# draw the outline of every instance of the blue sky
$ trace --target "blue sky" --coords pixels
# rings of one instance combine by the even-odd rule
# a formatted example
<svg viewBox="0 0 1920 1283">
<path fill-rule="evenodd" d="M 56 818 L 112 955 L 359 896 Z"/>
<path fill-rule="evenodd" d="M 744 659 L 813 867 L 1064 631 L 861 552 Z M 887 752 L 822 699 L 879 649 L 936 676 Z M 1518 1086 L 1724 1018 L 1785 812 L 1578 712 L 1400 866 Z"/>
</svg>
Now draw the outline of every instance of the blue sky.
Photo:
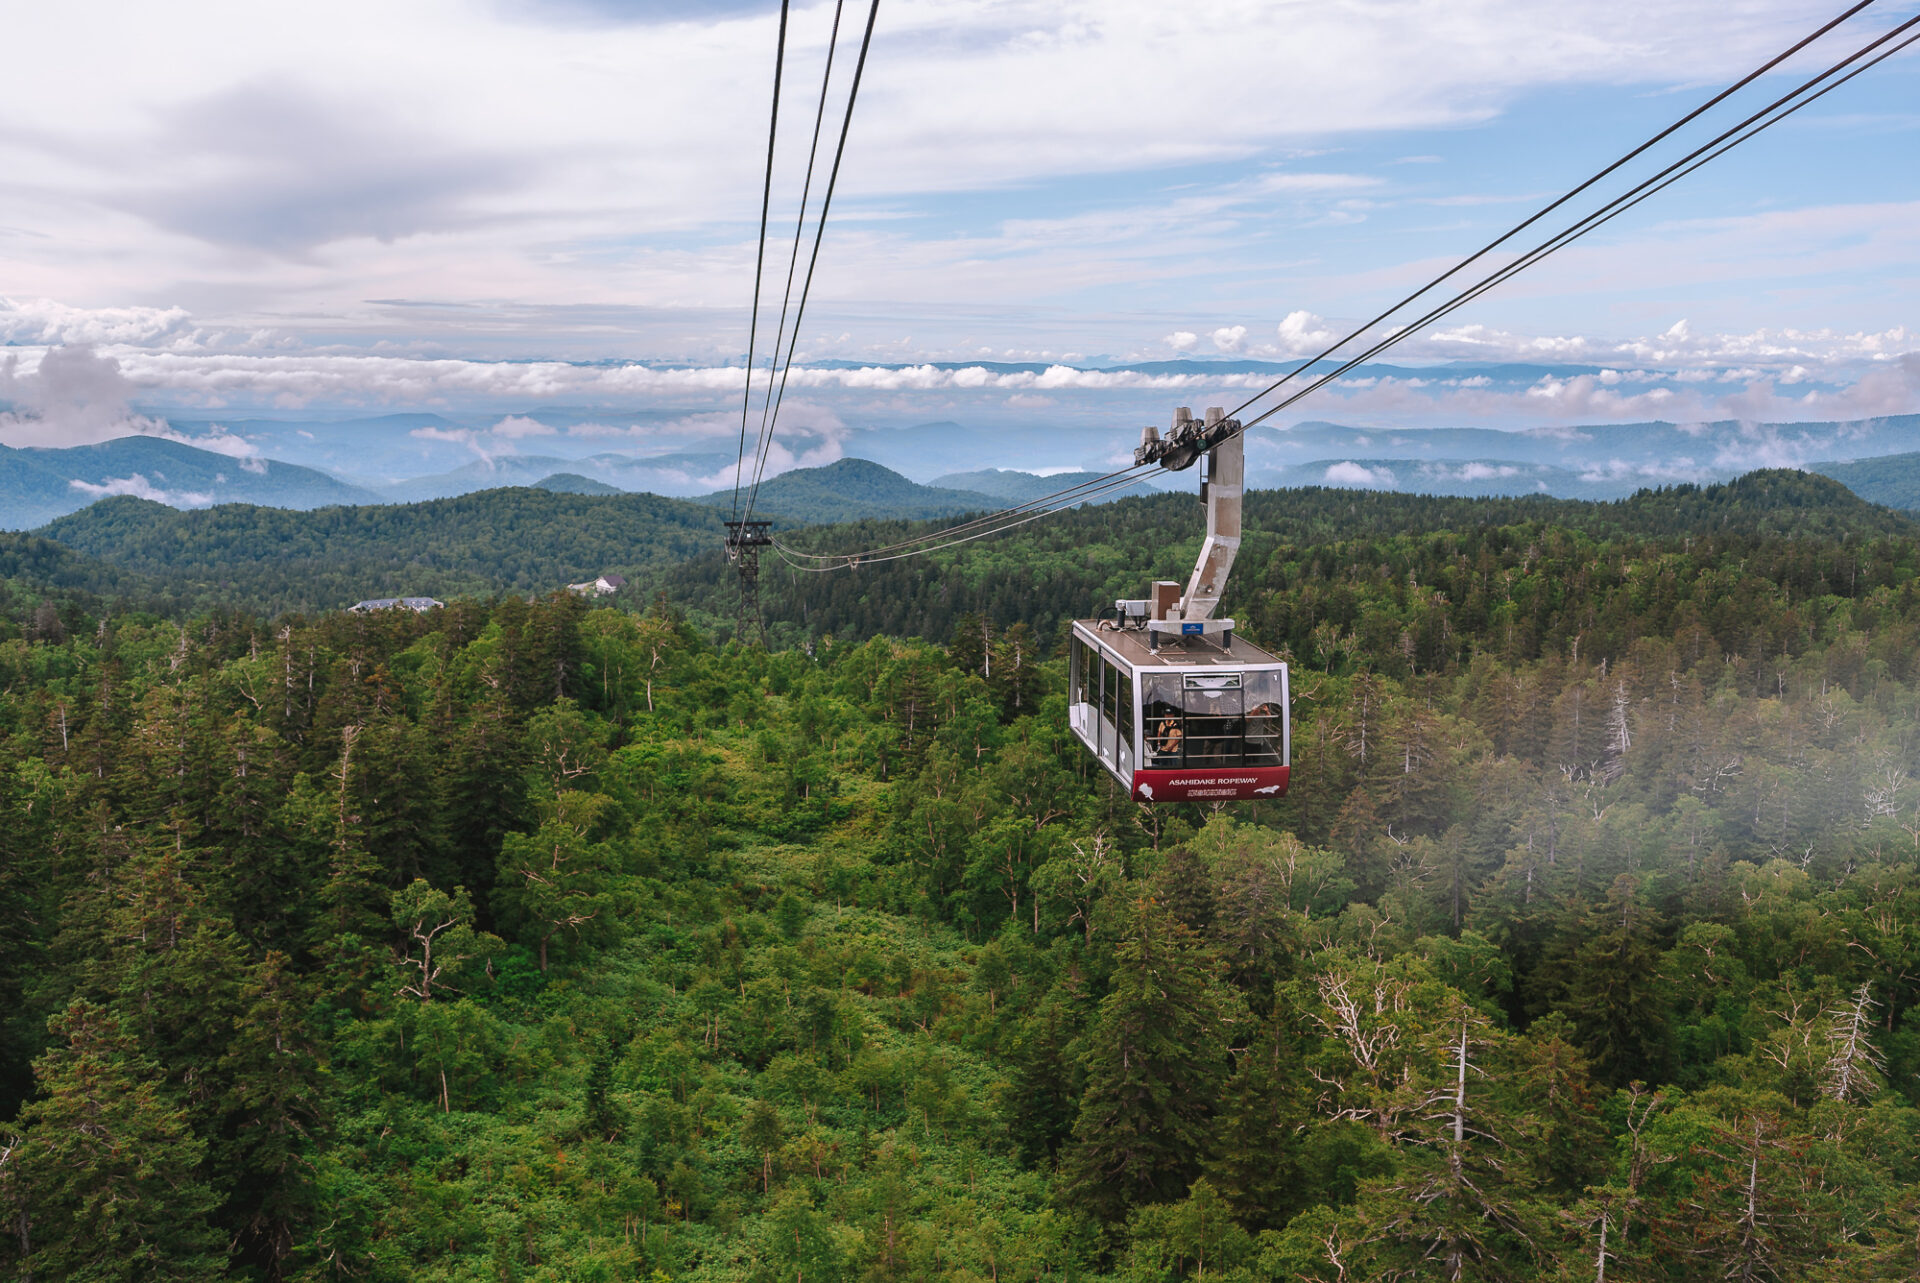
<svg viewBox="0 0 1920 1283">
<path fill-rule="evenodd" d="M 745 338 L 775 6 L 596 0 L 427 0 L 403 6 L 344 0 L 325 13 L 215 3 L 25 6 L 9 15 L 11 105 L 0 138 L 0 335 L 17 349 L 0 382 L 0 443 L 53 444 L 100 437 L 151 413 L 449 409 L 507 415 L 556 404 L 720 413 Z M 1394 296 L 1839 10 L 1798 0 L 1233 2 L 1188 7 L 1132 0 L 886 0 L 801 352 L 855 362 L 1033 360 L 1079 366 L 1190 357 L 1292 357 Z M 1666 406 L 1621 386 L 1409 389 L 1390 380 L 1302 408 L 1356 422 L 1534 422 L 1692 415 L 1842 417 L 1920 409 L 1920 56 L 1906 53 L 1399 350 L 1403 362 L 1520 361 L 1658 373 Z M 952 386 L 821 375 L 795 402 L 819 426 L 1010 418 L 1044 409 L 1112 413 L 1115 386 Z M 808 118 L 830 8 L 795 8 L 786 119 Z M 81 406 L 38 376 L 42 351 L 90 343 L 119 370 Z M 1916 10 L 1884 0 L 1796 66 L 1822 62 Z M 653 360 L 699 367 L 670 380 L 563 363 Z M 780 182 L 790 219 L 804 136 L 785 135 Z M 1157 419 L 1174 389 L 1143 384 L 1120 400 Z"/>
</svg>

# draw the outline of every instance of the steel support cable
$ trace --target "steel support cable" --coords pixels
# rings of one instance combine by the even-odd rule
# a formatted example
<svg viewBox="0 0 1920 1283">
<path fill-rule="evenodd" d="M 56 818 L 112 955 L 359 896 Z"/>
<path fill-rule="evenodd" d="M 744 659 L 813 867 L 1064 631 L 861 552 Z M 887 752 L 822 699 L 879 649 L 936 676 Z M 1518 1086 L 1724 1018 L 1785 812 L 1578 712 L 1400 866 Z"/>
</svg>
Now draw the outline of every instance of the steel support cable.
<svg viewBox="0 0 1920 1283">
<path fill-rule="evenodd" d="M 807 272 L 800 295 L 785 360 L 783 364 L 766 439 L 756 466 L 755 476 L 746 507 L 746 514 L 750 519 L 756 502 L 780 407 L 783 399 L 802 322 L 841 165 L 875 25 L 880 0 L 871 0 L 869 10 L 834 158 L 823 200 Z"/>
<path fill-rule="evenodd" d="M 739 496 L 745 460 L 745 440 L 753 382 L 753 362 L 757 339 L 757 324 L 770 205 L 770 200 L 789 8 L 789 0 L 782 0 L 781 5 L 767 155 L 752 310 L 750 318 L 750 337 L 747 355 L 740 434 L 731 515 L 737 518 L 739 514 Z"/>
<path fill-rule="evenodd" d="M 824 573 L 845 569 L 855 569 L 864 564 L 890 562 L 927 554 L 1008 531 L 1057 512 L 1059 507 L 1029 513 L 1020 519 L 962 537 L 951 539 L 933 547 L 881 555 L 877 553 L 845 555 L 837 555 L 837 565 L 806 565 L 793 560 L 794 555 L 815 555 L 774 542 L 774 549 L 792 569 L 812 573 Z M 1148 471 L 1136 476 L 1115 475 L 1098 491 L 1087 498 L 1095 498 L 1140 484 L 1147 480 Z"/>
<path fill-rule="evenodd" d="M 1042 508 L 1049 512 L 1077 505 L 1105 492 L 1108 482 L 1130 473 L 1138 472 L 1144 477 L 1157 469 L 1157 465 L 1133 465 L 1124 469 L 1079 483 L 1072 487 L 1028 500 L 1008 508 L 995 511 L 925 536 L 875 548 L 853 555 L 862 560 L 934 539 L 961 533 Z M 815 553 L 788 547 L 793 554 L 824 560 L 841 560 L 846 554 Z"/>
<path fill-rule="evenodd" d="M 1920 39 L 1920 34 L 1894 45 L 1816 92 L 1810 90 L 1869 53 L 1920 24 L 1919 14 L 1880 36 L 1657 173 L 1416 320 L 1400 328 L 1320 378 L 1241 425 L 1242 433 L 1324 385 L 1537 263 L 1800 110 L 1837 87 Z"/>
<path fill-rule="evenodd" d="M 1876 0 L 1862 0 L 1697 107 L 1426 284 L 1236 407 L 1227 417 L 1233 417 L 1274 392 L 1474 262 L 1637 157 L 1870 6 Z M 960 534 L 1043 507 L 1051 511 L 1083 501 L 1086 496 L 1075 497 L 1078 490 L 1101 486 L 1106 477 L 974 519 L 941 533 Z M 868 551 L 858 556 L 869 557 L 941 537 L 934 535 Z M 790 548 L 793 553 L 823 560 L 836 559 L 834 554 L 804 553 Z M 1315 387 L 1350 368 L 1351 364 L 1314 382 Z M 1112 478 L 1131 470 L 1108 474 Z M 1259 417 L 1269 417 L 1274 409 Z"/>
<path fill-rule="evenodd" d="M 1248 398 L 1225 417 L 1234 417 L 1384 321 L 1600 181 L 1601 181 L 1873 4 L 1876 0 L 1860 0 L 1842 13 L 1724 89 L 1562 195 L 1339 340 L 1254 396 Z"/>
<path fill-rule="evenodd" d="M 1579 238 L 1668 186 L 1729 151 L 1873 66 L 1920 39 L 1919 34 L 1886 50 L 1846 75 L 1797 102 L 1793 101 L 1827 78 L 1913 27 L 1920 20 L 1919 15 L 1895 27 L 1747 118 L 1652 177 L 1623 193 L 1506 266 L 1499 269 L 1413 322 L 1399 328 L 1366 350 L 1243 425 L 1242 432 L 1299 400 L 1451 312 Z M 990 534 L 1000 529 L 1011 529 L 1034 518 L 1007 521 L 994 529 L 956 539 L 944 539 L 1017 514 L 1032 507 L 1050 501 L 1050 496 L 1031 501 L 1026 505 L 994 514 L 913 540 L 857 554 L 827 554 L 805 553 L 792 549 L 788 551 L 822 560 L 832 558 L 837 564 L 806 568 L 827 570 L 870 560 L 892 560 L 897 558 L 874 555 L 936 540 L 944 540 L 918 551 L 932 552 Z M 1326 355 L 1324 353 L 1259 395 L 1244 402 L 1228 417 L 1232 417 L 1275 390 Z M 1113 489 L 1102 484 L 1112 478 L 1124 477 L 1128 472 L 1151 469 L 1154 465 L 1136 465 L 1134 469 L 1126 469 L 1086 483 L 1074 489 Z M 1090 497 L 1084 495 L 1082 499 L 1071 499 L 1035 514 L 1035 518 Z M 1333 351 L 1352 339 L 1351 335 L 1327 351 Z M 1409 297 L 1417 299 L 1429 286 Z M 919 552 L 905 552 L 901 556 L 919 555 Z M 1071 491 L 1058 492 L 1063 495 L 1072 495 Z M 1484 256 L 1485 249 L 1474 257 Z M 1565 202 L 1563 197 L 1556 205 Z"/>
<path fill-rule="evenodd" d="M 836 0 L 820 91 L 809 149 L 808 160 L 777 330 L 772 350 L 775 359 L 770 360 L 761 420 L 756 438 L 756 480 L 763 465 L 761 458 L 770 445 L 770 411 L 773 405 L 777 360 L 786 332 L 786 325 L 792 298 L 798 255 L 802 241 L 832 73 L 844 0 Z M 745 419 L 743 414 L 742 447 L 744 452 Z"/>
</svg>

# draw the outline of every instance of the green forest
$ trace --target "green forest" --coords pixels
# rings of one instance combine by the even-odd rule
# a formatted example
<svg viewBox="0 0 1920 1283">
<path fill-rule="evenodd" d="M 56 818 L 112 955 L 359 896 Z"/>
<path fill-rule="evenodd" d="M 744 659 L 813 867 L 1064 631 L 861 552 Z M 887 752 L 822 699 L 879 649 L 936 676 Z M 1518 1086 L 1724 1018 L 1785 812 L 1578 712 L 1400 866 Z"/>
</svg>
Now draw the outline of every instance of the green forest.
<svg viewBox="0 0 1920 1283">
<path fill-rule="evenodd" d="M 1067 513 L 1001 541 L 834 577 L 766 572 L 769 648 L 731 638 L 732 589 L 717 557 L 648 555 L 634 591 L 603 605 L 498 580 L 449 533 L 436 554 L 490 584 L 429 614 L 269 614 L 270 569 L 216 608 L 217 551 L 197 548 L 193 592 L 171 589 L 157 541 L 148 566 L 23 539 L 0 556 L 0 1277 L 42 1280 L 1197 1280 L 1795 1280 L 1920 1279 L 1920 546 L 1913 523 L 1812 476 L 1767 473 L 1603 505 L 1302 491 L 1256 493 L 1228 607 L 1245 634 L 1294 664 L 1293 787 L 1281 802 L 1139 807 L 1089 763 L 1065 728 L 1063 621 L 1191 562 L 1199 525 L 1192 496 L 1167 495 Z M 889 541 L 907 527 L 872 523 L 795 533 L 822 550 Z M 508 560 L 542 554 L 531 507 Z"/>
</svg>

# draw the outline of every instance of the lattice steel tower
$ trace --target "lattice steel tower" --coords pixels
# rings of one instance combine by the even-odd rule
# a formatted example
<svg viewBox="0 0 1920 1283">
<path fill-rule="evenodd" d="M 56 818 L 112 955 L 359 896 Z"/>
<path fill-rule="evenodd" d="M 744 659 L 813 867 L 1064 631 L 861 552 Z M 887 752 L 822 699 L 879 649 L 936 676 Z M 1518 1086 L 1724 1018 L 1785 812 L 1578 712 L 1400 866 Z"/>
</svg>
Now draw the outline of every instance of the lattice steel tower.
<svg viewBox="0 0 1920 1283">
<path fill-rule="evenodd" d="M 744 644 L 751 636 L 764 649 L 766 645 L 766 636 L 759 596 L 759 550 L 772 544 L 769 520 L 730 520 L 725 523 L 728 531 L 726 543 L 729 558 L 738 570 L 740 594 L 735 636 Z"/>
</svg>

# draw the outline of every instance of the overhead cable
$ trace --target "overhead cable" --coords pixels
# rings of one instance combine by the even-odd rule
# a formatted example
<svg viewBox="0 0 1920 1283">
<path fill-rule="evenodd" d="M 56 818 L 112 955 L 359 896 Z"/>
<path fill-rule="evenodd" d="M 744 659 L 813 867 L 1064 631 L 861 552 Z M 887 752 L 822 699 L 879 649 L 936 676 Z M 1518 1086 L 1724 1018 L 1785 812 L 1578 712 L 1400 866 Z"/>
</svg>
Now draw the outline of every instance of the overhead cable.
<svg viewBox="0 0 1920 1283">
<path fill-rule="evenodd" d="M 1398 328 L 1366 350 L 1241 426 L 1242 432 L 1449 313 L 1758 134 L 1920 38 L 1912 35 L 1812 94 L 1807 91 L 1919 23 L 1919 16 L 1895 27 L 1666 168 L 1459 293 L 1410 324 Z M 1072 488 L 912 540 L 857 554 L 800 554 L 835 564 L 806 568 L 827 569 L 896 557 L 875 555 L 926 544 L 900 556 L 921 555 L 1021 525 L 1114 488 L 1107 482 L 1154 470 L 1150 464 L 1123 469 Z M 1453 268 L 1237 407 L 1229 419 L 1279 388 L 1486 253 L 1675 130 L 1872 2 L 1859 4 L 1595 176 L 1547 206 Z"/>
<path fill-rule="evenodd" d="M 948 539 L 934 547 L 898 552 L 877 549 L 858 554 L 833 554 L 833 564 L 805 564 L 795 560 L 795 556 L 819 556 L 773 541 L 774 549 L 792 569 L 814 573 L 824 573 L 845 569 L 856 569 L 863 565 L 896 561 L 955 546 L 1002 533 L 1052 514 L 1060 509 L 1049 508 L 1032 512 L 1018 519 L 961 537 Z M 1080 502 L 1090 501 L 1144 483 L 1150 475 L 1150 470 L 1131 476 L 1117 473 L 1102 479 L 1104 483 L 1086 494 Z M 942 530 L 941 535 L 952 535 L 956 529 Z"/>
<path fill-rule="evenodd" d="M 1899 42 L 1817 92 L 1809 92 L 1828 78 L 1920 24 L 1918 14 L 1866 44 L 1601 207 L 1407 325 L 1396 330 L 1319 379 L 1244 423 L 1242 432 L 1296 402 L 1315 389 L 1349 371 L 1575 241 L 1786 118 L 1877 63 L 1907 47 L 1918 36 Z M 1252 404 L 1257 397 L 1236 408 L 1231 418 Z"/>
<path fill-rule="evenodd" d="M 1511 238 L 1645 152 L 1869 6 L 1876 0 L 1860 0 L 1851 7 L 1724 89 L 1458 263 L 1235 408 L 1227 417 L 1231 418 L 1312 367 Z M 927 538 L 938 538 L 948 533 L 966 533 L 980 526 L 1046 506 L 1051 510 L 1084 502 L 1077 490 L 1100 485 L 1102 478 L 985 515 Z M 862 554 L 894 551 L 916 540 Z M 810 554 L 824 559 L 828 554 Z"/>
<path fill-rule="evenodd" d="M 750 329 L 749 347 L 747 352 L 739 446 L 731 514 L 737 518 L 739 510 L 739 495 L 745 458 L 747 424 L 752 391 L 754 354 L 757 341 L 757 327 L 777 135 L 777 128 L 790 0 L 782 0 L 781 4 L 765 175 Z"/>
<path fill-rule="evenodd" d="M 773 405 L 771 421 L 756 465 L 754 481 L 746 506 L 747 517 L 751 519 L 772 442 L 772 435 L 786 387 L 814 274 L 817 267 L 822 240 L 844 155 L 849 132 L 876 21 L 879 0 L 871 0 L 834 158 L 823 200 L 809 261 L 809 267 L 802 287 Z"/>
<path fill-rule="evenodd" d="M 786 335 L 786 325 L 791 304 L 798 257 L 801 247 L 829 91 L 843 8 L 844 0 L 836 0 L 825 60 L 820 92 L 808 153 L 808 160 L 797 214 L 779 320 L 772 349 L 775 358 L 768 361 L 766 387 L 762 402 L 762 414 L 756 438 L 754 477 L 756 488 L 764 454 L 770 449 L 775 380 L 780 364 L 777 358 Z M 743 418 L 742 440 L 743 450 L 745 425 Z"/>
<path fill-rule="evenodd" d="M 1343 337 L 1293 371 L 1246 400 L 1226 416 L 1231 418 L 1359 337 L 1591 187 L 1600 182 L 1854 16 L 1871 6 L 1876 0 L 1861 0 L 1805 37 L 1750 72 L 1571 189 L 1538 210 L 1421 287 Z"/>
</svg>

